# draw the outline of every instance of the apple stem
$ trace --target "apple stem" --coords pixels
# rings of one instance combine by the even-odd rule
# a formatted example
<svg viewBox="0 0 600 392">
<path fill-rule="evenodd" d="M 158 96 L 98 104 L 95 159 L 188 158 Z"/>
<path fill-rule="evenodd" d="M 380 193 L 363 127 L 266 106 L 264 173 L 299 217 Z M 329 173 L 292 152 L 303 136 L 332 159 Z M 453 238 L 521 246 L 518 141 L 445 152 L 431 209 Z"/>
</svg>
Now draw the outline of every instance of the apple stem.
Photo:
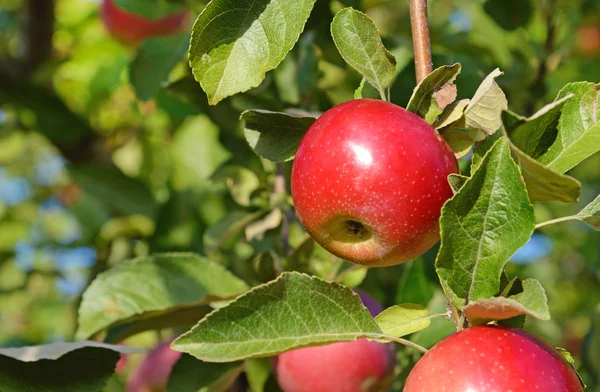
<svg viewBox="0 0 600 392">
<path fill-rule="evenodd" d="M 421 346 L 406 339 L 405 339 L 399 337 L 395 337 L 387 335 L 383 335 L 382 338 L 388 340 L 398 343 L 405 346 L 410 347 L 419 351 L 423 353 L 427 353 L 428 351 L 427 349 Z"/>
<path fill-rule="evenodd" d="M 427 12 L 427 6 L 428 0 L 410 0 L 410 14 L 412 34 L 414 55 L 415 59 L 416 80 L 418 84 L 428 75 L 432 72 L 432 61 Z"/>
</svg>

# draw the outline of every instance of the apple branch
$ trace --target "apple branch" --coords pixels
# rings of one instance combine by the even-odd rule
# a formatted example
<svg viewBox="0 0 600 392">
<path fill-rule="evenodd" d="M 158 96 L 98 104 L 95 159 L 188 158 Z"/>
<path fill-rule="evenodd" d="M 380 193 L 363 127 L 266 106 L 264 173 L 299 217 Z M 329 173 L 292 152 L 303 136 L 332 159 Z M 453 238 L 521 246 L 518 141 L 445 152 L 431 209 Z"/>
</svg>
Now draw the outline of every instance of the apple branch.
<svg viewBox="0 0 600 392">
<path fill-rule="evenodd" d="M 432 72 L 432 65 L 431 50 L 428 23 L 427 10 L 427 4 L 428 0 L 410 0 L 410 14 L 415 62 L 416 76 L 417 83 L 419 83 L 428 75 Z"/>
</svg>

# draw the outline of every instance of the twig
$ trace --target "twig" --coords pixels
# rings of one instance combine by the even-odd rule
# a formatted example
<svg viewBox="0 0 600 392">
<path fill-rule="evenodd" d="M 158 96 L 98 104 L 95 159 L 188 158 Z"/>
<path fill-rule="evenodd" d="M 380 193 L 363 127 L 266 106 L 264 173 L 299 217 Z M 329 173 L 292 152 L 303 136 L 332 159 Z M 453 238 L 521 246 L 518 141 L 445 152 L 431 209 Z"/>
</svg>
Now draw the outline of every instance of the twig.
<svg viewBox="0 0 600 392">
<path fill-rule="evenodd" d="M 574 220 L 578 219 L 576 217 L 572 216 L 565 216 L 567 217 L 563 217 L 554 219 L 536 224 L 535 229 L 537 229 L 550 225 L 568 221 Z"/>
<path fill-rule="evenodd" d="M 29 73 L 50 58 L 52 53 L 52 45 L 54 29 L 55 15 L 54 10 L 55 4 L 55 0 L 27 0 L 25 4 L 27 19 L 24 28 L 24 51 L 22 72 Z"/>
<path fill-rule="evenodd" d="M 382 338 L 388 340 L 393 341 L 395 342 L 417 350 L 423 353 L 427 353 L 428 351 L 427 349 L 419 345 L 408 340 L 402 338 L 385 335 L 383 335 Z"/>
<path fill-rule="evenodd" d="M 284 197 L 285 199 L 286 191 L 286 180 L 284 170 L 284 164 L 279 161 L 276 165 L 276 173 L 274 187 L 274 195 L 277 202 L 281 202 Z M 282 211 L 283 215 L 281 233 L 281 242 L 284 256 L 288 256 L 291 250 L 289 242 L 289 226 L 290 220 L 288 216 L 287 211 Z"/>
<path fill-rule="evenodd" d="M 461 316 L 459 313 L 458 309 L 454 306 L 453 306 L 449 297 L 447 297 L 447 302 L 448 300 L 447 306 L 455 327 L 456 332 L 462 330 L 462 325 Z"/>
<path fill-rule="evenodd" d="M 415 62 L 416 78 L 418 84 L 428 75 L 432 72 L 432 64 L 431 49 L 429 33 L 427 13 L 427 0 L 410 0 L 410 14 Z"/>
</svg>

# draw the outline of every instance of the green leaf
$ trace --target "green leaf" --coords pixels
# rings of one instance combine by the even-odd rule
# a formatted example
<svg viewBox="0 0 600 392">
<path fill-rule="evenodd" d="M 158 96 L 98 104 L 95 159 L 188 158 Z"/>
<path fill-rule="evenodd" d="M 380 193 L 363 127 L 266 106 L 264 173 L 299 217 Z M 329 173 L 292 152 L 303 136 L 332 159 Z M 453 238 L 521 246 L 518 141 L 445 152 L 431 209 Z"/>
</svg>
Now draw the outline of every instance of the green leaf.
<svg viewBox="0 0 600 392">
<path fill-rule="evenodd" d="M 460 310 L 467 303 L 493 297 L 499 290 L 501 272 L 511 256 L 528 241 L 534 229 L 534 221 L 533 208 L 529 200 L 516 163 L 512 160 L 506 138 L 500 138 L 486 154 L 479 166 L 470 179 L 465 183 L 457 194 L 443 206 L 441 219 L 441 247 L 436 260 L 436 268 L 445 292 Z"/>
<path fill-rule="evenodd" d="M 254 358 L 246 360 L 245 371 L 246 376 L 252 392 L 263 392 L 268 379 L 271 374 L 272 362 L 270 358 Z"/>
<path fill-rule="evenodd" d="M 415 303 L 426 306 L 432 298 L 437 286 L 431 279 L 429 279 L 425 269 L 425 261 L 420 259 L 416 259 L 404 264 L 404 269 L 397 287 L 395 302 L 400 303 Z"/>
<path fill-rule="evenodd" d="M 581 190 L 581 183 L 572 177 L 559 173 L 535 160 L 511 144 L 511 150 L 519 165 L 531 201 L 549 201 L 578 202 Z"/>
<path fill-rule="evenodd" d="M 169 74 L 173 67 L 181 61 L 186 53 L 189 46 L 189 34 L 177 34 L 145 40 L 140 46 L 129 68 L 129 77 L 139 99 L 146 101 L 152 98 L 158 91 L 163 83 L 167 81 Z"/>
<path fill-rule="evenodd" d="M 88 193 L 107 204 L 107 206 L 125 215 L 139 214 L 148 217 L 153 217 L 156 211 L 157 204 L 150 190 L 141 182 L 128 177 L 115 167 L 92 164 L 72 166 L 70 173 L 76 183 L 80 185 L 86 193 Z"/>
<path fill-rule="evenodd" d="M 585 207 L 576 215 L 577 219 L 582 220 L 588 224 L 591 227 L 596 230 L 600 230 L 600 194 L 590 203 Z"/>
<path fill-rule="evenodd" d="M 202 360 L 216 362 L 225 362 L 254 357 L 272 356 L 291 349 L 307 346 L 324 344 L 341 341 L 352 341 L 362 337 L 381 338 L 383 334 L 356 294 L 341 285 L 324 281 L 318 278 L 295 272 L 286 272 L 274 281 L 254 288 L 223 308 L 216 310 L 198 323 L 194 328 L 177 339 L 172 345 L 173 349 L 191 354 Z"/>
<path fill-rule="evenodd" d="M 247 225 L 245 229 L 245 236 L 247 241 L 251 241 L 256 239 L 261 241 L 264 237 L 264 234 L 268 231 L 277 228 L 281 224 L 283 215 L 281 209 L 275 208 L 263 217 L 262 217 Z"/>
<path fill-rule="evenodd" d="M 206 253 L 211 254 L 217 251 L 231 240 L 237 235 L 241 233 L 248 224 L 265 214 L 268 211 L 259 211 L 254 213 L 250 213 L 242 211 L 232 211 L 206 230 L 204 234 L 204 244 Z"/>
<path fill-rule="evenodd" d="M 210 104 L 215 105 L 224 98 L 257 86 L 261 83 L 265 76 L 266 72 L 276 68 L 299 38 L 316 0 L 213 0 L 204 9 L 196 21 L 192 33 L 189 56 L 193 74 L 207 94 Z"/>
<path fill-rule="evenodd" d="M 311 125 L 315 122 L 316 118 L 305 116 L 298 116 L 286 113 L 273 112 L 264 110 L 249 110 L 242 113 L 241 118 L 244 122 L 244 132 L 246 139 L 250 146 L 256 154 L 272 161 L 280 162 L 290 160 L 294 158 L 296 151 L 304 135 Z"/>
<path fill-rule="evenodd" d="M 232 165 L 228 165 L 216 171 L 211 178 L 214 181 L 224 181 L 233 199 L 241 206 L 249 206 L 251 203 L 251 194 L 258 189 L 260 185 L 260 182 L 257 176 L 253 171 L 241 166 Z"/>
<path fill-rule="evenodd" d="M 130 322 L 159 316 L 171 311 L 205 304 L 214 300 L 231 298 L 247 289 L 246 284 L 221 266 L 195 254 L 187 253 L 171 253 L 142 257 L 122 263 L 98 275 L 84 293 L 79 309 L 79 324 L 77 334 L 77 338 L 87 338 L 106 328 Z"/>
<path fill-rule="evenodd" d="M 171 157 L 173 164 L 173 173 L 172 178 L 174 189 L 183 190 L 205 185 L 206 181 L 230 156 L 230 152 L 225 149 L 219 141 L 219 129 L 205 114 L 187 119 L 176 131 L 170 149 Z"/>
<path fill-rule="evenodd" d="M 476 136 L 480 133 L 490 135 L 496 132 L 502 124 L 501 113 L 507 109 L 507 101 L 503 91 L 494 80 L 503 73 L 497 68 L 486 77 L 465 109 L 462 118 L 451 125 L 452 127 L 466 129 L 472 132 Z M 477 141 L 480 137 L 474 137 Z"/>
<path fill-rule="evenodd" d="M 368 98 L 377 99 L 381 98 L 379 91 L 374 87 L 363 77 L 359 86 L 354 93 L 354 98 L 357 99 Z"/>
<path fill-rule="evenodd" d="M 160 1 L 138 0 L 114 0 L 116 5 L 126 11 L 143 16 L 144 17 L 153 20 L 158 20 L 177 13 L 183 9 L 183 5 L 170 1 Z"/>
<path fill-rule="evenodd" d="M 567 84 L 558 94 L 557 101 L 573 93 L 573 98 L 568 100 L 564 105 L 558 126 L 559 132 L 553 144 L 538 160 L 560 173 L 564 173 L 595 153 L 600 151 L 600 111 L 597 104 L 600 99 L 600 84 L 585 82 Z"/>
<path fill-rule="evenodd" d="M 408 110 L 418 115 L 430 124 L 433 124 L 437 118 L 449 104 L 453 103 L 456 98 L 457 92 L 456 87 L 453 83 L 461 70 L 461 65 L 457 63 L 450 66 L 443 66 L 436 69 L 431 73 L 415 88 L 407 106 Z"/>
<path fill-rule="evenodd" d="M 466 155 L 471 149 L 473 145 L 474 141 L 472 135 L 468 131 L 458 128 L 451 128 L 449 127 L 443 131 L 442 135 L 454 153 L 457 159 L 462 157 Z"/>
<path fill-rule="evenodd" d="M 469 179 L 469 177 L 462 175 L 453 173 L 448 176 L 448 181 L 452 189 L 454 194 L 458 193 L 463 186 Z"/>
<path fill-rule="evenodd" d="M 119 353 L 132 354 L 142 351 L 131 347 L 109 345 L 92 341 L 83 341 L 74 343 L 56 343 L 40 346 L 0 349 L 0 389 L 4 392 L 22 392 L 26 391 L 45 392 L 96 392 L 102 390 L 107 380 L 114 372 L 116 364 L 120 357 Z"/>
<path fill-rule="evenodd" d="M 463 99 L 454 102 L 447 107 L 437 121 L 433 124 L 436 129 L 442 129 L 453 123 L 463 117 L 464 112 L 470 101 L 469 99 Z"/>
<path fill-rule="evenodd" d="M 403 304 L 399 305 L 395 305 L 378 314 L 375 319 L 381 329 L 385 334 L 396 337 L 401 337 L 418 331 L 427 328 L 431 323 L 428 310 L 421 305 L 415 304 Z"/>
<path fill-rule="evenodd" d="M 183 354 L 173 367 L 167 385 L 166 392 L 220 392 L 224 391 L 233 384 L 243 368 L 243 363 L 239 362 L 219 363 L 211 363 L 200 361 L 189 355 Z"/>
<path fill-rule="evenodd" d="M 534 279 L 527 279 L 522 282 L 523 288 L 523 292 L 507 297 L 494 297 L 485 299 L 478 301 L 471 302 L 464 307 L 463 312 L 471 324 L 484 324 L 491 321 L 504 320 L 522 315 L 529 315 L 542 320 L 549 320 L 550 316 L 546 294 L 540 282 Z"/>
<path fill-rule="evenodd" d="M 331 25 L 331 33 L 336 46 L 345 61 L 354 68 L 374 87 L 379 91 L 381 98 L 385 99 L 384 89 L 390 84 L 395 74 L 396 61 L 394 57 L 384 46 L 376 26 L 366 14 L 351 8 L 344 8 L 336 14 Z"/>
<path fill-rule="evenodd" d="M 574 96 L 570 94 L 561 99 L 547 105 L 536 113 L 531 117 L 526 119 L 506 111 L 502 113 L 502 118 L 505 130 L 514 145 L 526 154 L 536 159 L 546 152 L 555 140 L 558 132 L 557 128 L 562 109 L 567 101 Z"/>
</svg>

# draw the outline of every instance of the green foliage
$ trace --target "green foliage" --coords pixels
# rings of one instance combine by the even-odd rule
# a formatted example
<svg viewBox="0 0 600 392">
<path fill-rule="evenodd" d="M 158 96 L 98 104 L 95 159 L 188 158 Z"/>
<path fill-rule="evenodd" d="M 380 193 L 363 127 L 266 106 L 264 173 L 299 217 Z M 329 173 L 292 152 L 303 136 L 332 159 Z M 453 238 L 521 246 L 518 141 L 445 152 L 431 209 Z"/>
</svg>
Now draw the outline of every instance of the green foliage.
<svg viewBox="0 0 600 392">
<path fill-rule="evenodd" d="M 80 338 L 89 337 L 111 326 L 142 319 L 150 319 L 181 308 L 198 306 L 209 302 L 234 296 L 247 288 L 245 283 L 217 264 L 193 254 L 158 254 L 153 256 L 139 258 L 119 265 L 99 275 L 86 291 L 79 309 L 79 326 L 77 334 Z"/>
<path fill-rule="evenodd" d="M 316 0 L 263 0 L 257 1 L 217 0 L 210 3 L 199 16 L 193 28 L 190 49 L 190 63 L 195 77 L 200 83 L 208 96 L 210 104 L 216 104 L 224 98 L 257 86 L 262 82 L 266 72 L 275 68 L 282 60 L 298 39 L 310 14 Z"/>
<path fill-rule="evenodd" d="M 223 363 L 211 363 L 200 361 L 189 355 L 183 354 L 173 368 L 167 386 L 167 392 L 215 392 L 222 391 L 229 387 L 235 380 L 242 370 L 243 364 L 239 362 Z"/>
<path fill-rule="evenodd" d="M 381 98 L 385 99 L 384 89 L 390 84 L 395 74 L 396 59 L 383 45 L 379 36 L 376 26 L 368 16 L 351 8 L 345 8 L 337 13 L 331 25 L 331 33 L 334 41 L 344 60 L 355 69 L 374 87 L 380 92 Z"/>
<path fill-rule="evenodd" d="M 416 304 L 403 304 L 395 305 L 386 309 L 375 317 L 375 320 L 384 333 L 391 336 L 400 337 L 425 329 L 430 325 L 430 318 L 428 310 L 423 306 Z"/>
<path fill-rule="evenodd" d="M 456 87 L 453 83 L 461 70 L 461 65 L 457 63 L 451 66 L 443 66 L 435 70 L 424 79 L 415 89 L 406 109 L 425 119 L 428 123 L 432 124 L 448 104 L 453 102 L 456 98 Z M 446 116 L 452 116 L 453 110 Z"/>
<path fill-rule="evenodd" d="M 215 362 L 227 362 L 247 358 L 273 355 L 298 347 L 342 341 L 350 341 L 363 337 L 381 338 L 382 333 L 356 294 L 340 285 L 298 273 L 284 273 L 276 280 L 254 288 L 226 306 L 215 311 L 201 321 L 191 330 L 177 339 L 173 344 L 174 349 L 191 354 L 201 360 Z"/>
</svg>

